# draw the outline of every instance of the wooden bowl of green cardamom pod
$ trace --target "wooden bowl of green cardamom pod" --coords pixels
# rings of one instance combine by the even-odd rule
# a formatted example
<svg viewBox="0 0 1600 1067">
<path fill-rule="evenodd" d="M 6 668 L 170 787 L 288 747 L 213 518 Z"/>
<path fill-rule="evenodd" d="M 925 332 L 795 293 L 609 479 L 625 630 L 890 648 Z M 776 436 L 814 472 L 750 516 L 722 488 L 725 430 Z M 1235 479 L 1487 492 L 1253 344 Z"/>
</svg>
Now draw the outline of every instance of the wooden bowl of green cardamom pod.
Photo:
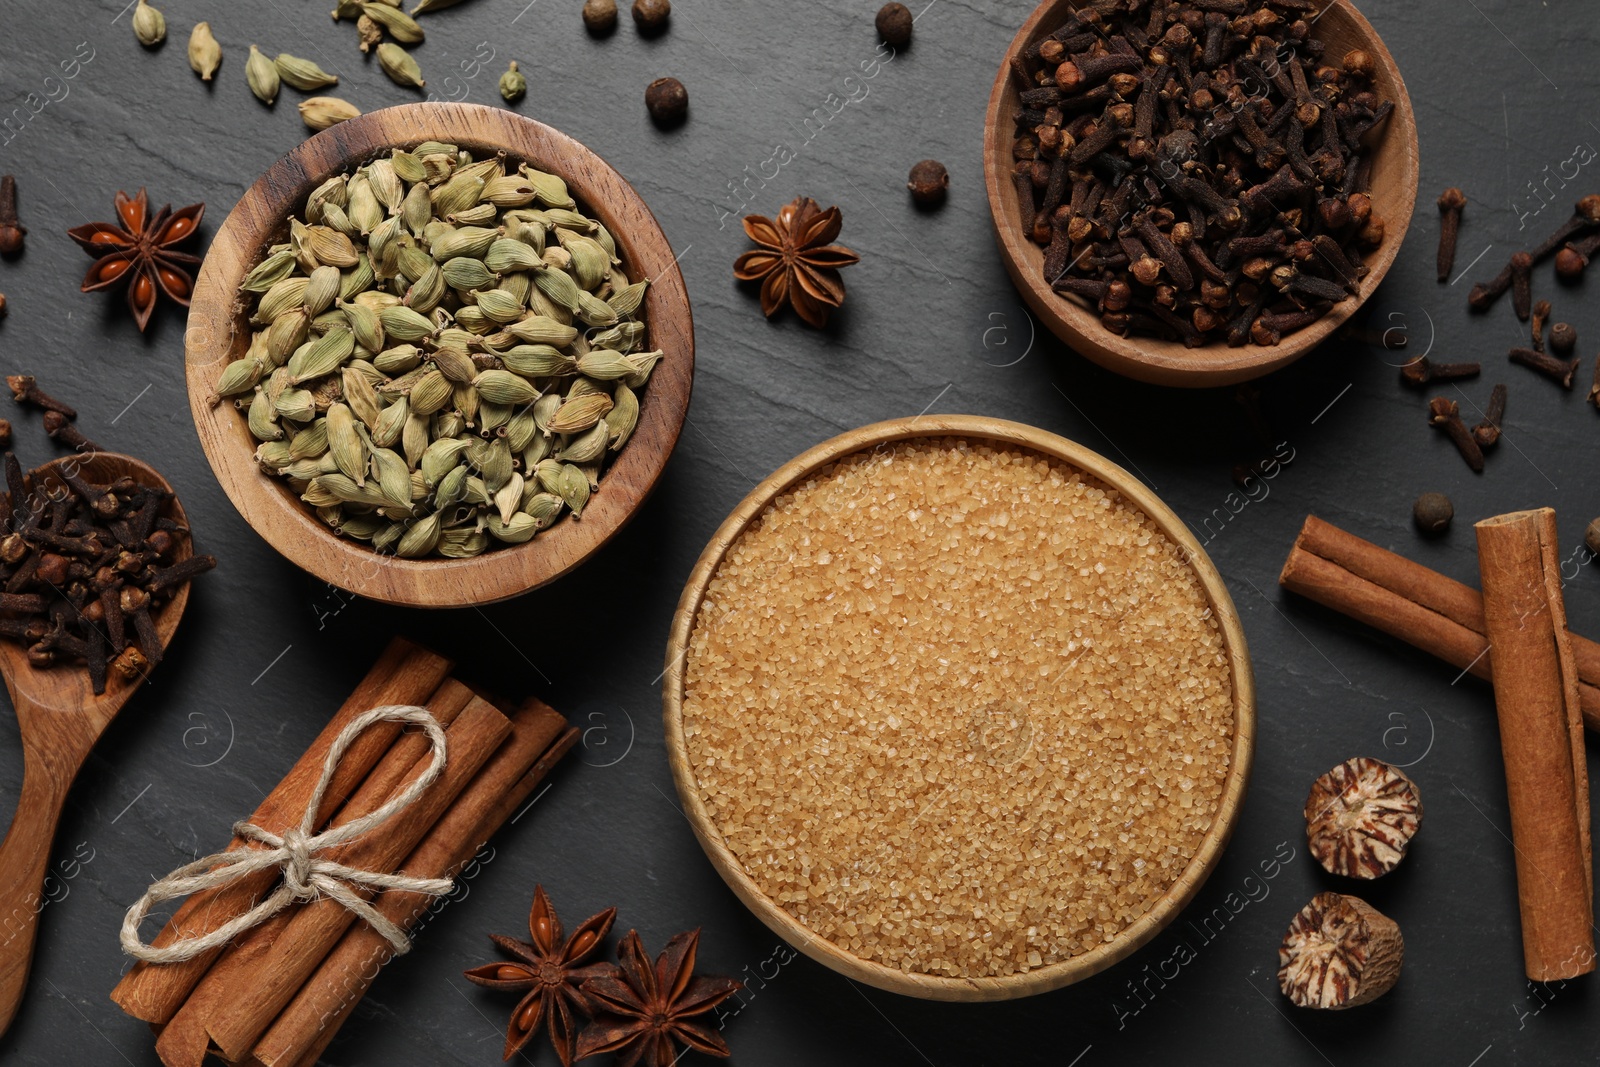
<svg viewBox="0 0 1600 1067">
<path fill-rule="evenodd" d="M 694 367 L 693 324 L 685 284 L 666 236 L 634 188 L 594 153 L 556 130 L 500 108 L 419 102 L 360 116 L 318 133 L 281 159 L 250 188 L 220 227 L 196 283 L 185 341 L 189 400 L 202 446 L 226 494 L 251 526 L 289 561 L 334 586 L 380 602 L 419 607 L 457 607 L 501 602 L 546 584 L 585 561 L 622 528 L 655 486 L 679 437 L 689 403 Z"/>
</svg>

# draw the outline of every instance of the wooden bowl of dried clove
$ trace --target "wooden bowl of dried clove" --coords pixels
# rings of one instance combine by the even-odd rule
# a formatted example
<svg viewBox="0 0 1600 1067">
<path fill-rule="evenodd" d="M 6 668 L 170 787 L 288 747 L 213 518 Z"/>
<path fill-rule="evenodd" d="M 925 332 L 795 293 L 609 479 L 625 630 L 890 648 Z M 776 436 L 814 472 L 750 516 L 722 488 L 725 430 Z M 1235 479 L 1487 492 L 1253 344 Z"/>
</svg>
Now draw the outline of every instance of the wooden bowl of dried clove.
<svg viewBox="0 0 1600 1067">
<path fill-rule="evenodd" d="M 1065 343 L 1100 366 L 1144 382 L 1187 387 L 1217 386 L 1255 378 L 1297 360 L 1332 334 L 1377 288 L 1396 257 L 1414 209 L 1419 169 L 1415 120 L 1400 70 L 1369 22 L 1346 0 L 1212 3 L 1203 10 L 1179 0 L 1133 17 L 1116 4 L 1045 0 L 1019 29 L 993 86 L 985 123 L 985 179 L 1001 259 L 1030 309 Z"/>
<path fill-rule="evenodd" d="M 685 284 L 665 235 L 634 188 L 598 156 L 558 131 L 500 108 L 419 102 L 361 116 L 314 135 L 279 161 L 248 190 L 216 235 L 198 279 L 185 340 L 191 410 L 205 452 L 226 493 L 250 525 L 291 562 L 334 586 L 377 601 L 417 607 L 457 607 L 502 602 L 552 581 L 591 556 L 627 523 L 656 483 L 678 439 L 688 405 L 694 366 L 693 324 Z"/>
<path fill-rule="evenodd" d="M 757 917 L 798 950 L 853 979 L 910 997 L 989 1002 L 1039 993 L 1087 978 L 1133 953 L 1177 917 L 1218 863 L 1238 817 L 1252 762 L 1255 722 L 1253 678 L 1243 628 L 1222 579 L 1184 523 L 1134 476 L 1074 442 L 1029 426 L 989 418 L 939 415 L 873 424 L 820 443 L 766 477 L 717 529 L 685 585 L 669 637 L 663 691 L 666 749 L 685 815 L 716 870 Z"/>
</svg>

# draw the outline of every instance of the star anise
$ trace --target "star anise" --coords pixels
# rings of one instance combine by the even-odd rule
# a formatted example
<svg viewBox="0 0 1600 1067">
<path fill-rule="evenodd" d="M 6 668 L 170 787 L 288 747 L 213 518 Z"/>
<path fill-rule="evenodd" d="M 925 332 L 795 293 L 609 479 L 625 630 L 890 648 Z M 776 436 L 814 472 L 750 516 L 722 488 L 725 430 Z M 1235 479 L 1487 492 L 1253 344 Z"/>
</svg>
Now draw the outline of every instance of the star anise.
<svg viewBox="0 0 1600 1067">
<path fill-rule="evenodd" d="M 598 1014 L 579 1036 L 576 1053 L 580 1059 L 606 1052 L 619 1052 L 618 1067 L 630 1067 L 642 1063 L 649 1067 L 671 1067 L 679 1056 L 675 1042 L 714 1056 L 728 1057 L 731 1050 L 717 1033 L 692 1019 L 709 1012 L 744 986 L 740 981 L 725 977 L 694 976 L 693 972 L 700 930 L 675 935 L 653 966 L 636 932 L 630 930 L 617 947 L 621 966 L 610 975 L 591 978 L 583 984 L 583 991 Z"/>
<path fill-rule="evenodd" d="M 152 217 L 146 192 L 142 187 L 134 199 L 119 190 L 114 201 L 119 224 L 101 222 L 85 224 L 67 231 L 70 237 L 89 254 L 97 257 L 84 279 L 80 290 L 87 293 L 127 286 L 127 302 L 139 329 L 144 331 L 161 292 L 180 306 L 188 307 L 194 282 L 193 272 L 203 261 L 197 256 L 176 250 L 176 246 L 196 235 L 206 205 L 194 204 L 174 212 L 168 204 Z"/>
<path fill-rule="evenodd" d="M 788 302 L 805 322 L 817 328 L 825 326 L 831 311 L 840 306 L 846 293 L 838 269 L 857 263 L 860 257 L 845 246 L 830 244 L 840 233 L 843 218 L 837 206 L 823 211 L 813 199 L 803 196 L 782 207 L 776 220 L 757 215 L 744 217 L 744 230 L 761 248 L 746 252 L 734 262 L 735 278 L 750 282 L 761 281 L 761 309 L 769 318 Z"/>
<path fill-rule="evenodd" d="M 564 942 L 562 926 L 542 886 L 537 885 L 530 915 L 531 943 L 491 934 L 491 942 L 523 962 L 488 964 L 465 972 L 466 979 L 489 988 L 527 993 L 512 1011 L 503 1058 L 509 1060 L 529 1043 L 543 1023 L 564 1066 L 574 1061 L 577 1036 L 574 1009 L 589 1017 L 595 1010 L 580 987 L 587 980 L 612 973 L 617 969 L 608 962 L 579 966 L 602 942 L 616 917 L 614 906 L 588 919 Z"/>
</svg>

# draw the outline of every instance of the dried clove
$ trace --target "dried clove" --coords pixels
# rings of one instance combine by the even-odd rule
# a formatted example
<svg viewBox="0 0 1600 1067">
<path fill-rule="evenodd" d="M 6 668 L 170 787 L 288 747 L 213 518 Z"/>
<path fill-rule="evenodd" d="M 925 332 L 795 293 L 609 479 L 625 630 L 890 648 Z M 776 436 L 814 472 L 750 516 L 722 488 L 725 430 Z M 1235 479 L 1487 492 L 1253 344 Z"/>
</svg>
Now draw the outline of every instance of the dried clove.
<svg viewBox="0 0 1600 1067">
<path fill-rule="evenodd" d="M 27 232 L 26 228 L 21 225 L 18 216 L 15 178 L 8 174 L 0 178 L 0 256 L 11 257 L 21 253 L 24 248 L 24 238 Z"/>
<path fill-rule="evenodd" d="M 1529 267 L 1557 254 L 1556 272 L 1567 281 L 1580 274 L 1587 263 L 1587 254 L 1563 255 L 1563 247 L 1575 238 L 1589 234 L 1600 227 L 1600 195 L 1592 194 L 1580 199 L 1575 205 L 1573 215 L 1531 251 L 1515 253 L 1511 259 L 1490 282 L 1475 284 L 1468 297 L 1469 306 L 1475 310 L 1485 310 L 1511 287 L 1517 270 L 1516 261 L 1518 256 L 1526 256 Z M 1526 320 L 1527 315 L 1523 313 L 1518 316 Z"/>
<path fill-rule="evenodd" d="M 1472 428 L 1472 436 L 1481 449 L 1488 450 L 1496 445 L 1501 435 L 1501 425 L 1503 421 L 1507 402 L 1507 387 L 1503 384 L 1496 384 L 1492 390 L 1483 420 Z"/>
<path fill-rule="evenodd" d="M 1538 352 L 1543 352 L 1545 348 L 1544 332 L 1551 310 L 1551 303 L 1547 300 L 1540 300 L 1533 307 L 1530 329 L 1531 337 L 1531 347 Z"/>
<path fill-rule="evenodd" d="M 1580 359 L 1561 360 L 1542 352 L 1522 347 L 1510 349 L 1509 356 L 1512 362 L 1525 366 L 1558 383 L 1565 389 L 1571 389 Z"/>
<path fill-rule="evenodd" d="M 1459 227 L 1466 199 L 1461 189 L 1451 186 L 1441 194 L 1437 201 L 1441 216 L 1439 246 L 1437 256 L 1437 281 L 1446 282 L 1452 270 L 1456 252 Z"/>
<path fill-rule="evenodd" d="M 1460 418 L 1458 403 L 1445 397 L 1435 397 L 1429 403 L 1429 423 L 1448 437 L 1474 472 L 1481 473 L 1484 468 L 1484 456 L 1480 447 Z"/>
<path fill-rule="evenodd" d="M 5 380 L 12 392 L 14 400 L 20 404 L 30 405 L 46 412 L 55 412 L 69 419 L 75 419 L 77 414 L 74 408 L 52 397 L 39 389 L 35 377 L 28 375 L 8 375 Z"/>
<path fill-rule="evenodd" d="M 1533 262 L 1531 255 L 1526 252 L 1520 251 L 1513 254 L 1510 259 L 1513 310 L 1519 319 L 1525 321 L 1529 320 L 1531 305 L 1531 269 Z"/>
<path fill-rule="evenodd" d="M 1434 381 L 1462 379 L 1476 377 L 1481 371 L 1481 365 L 1476 362 L 1453 364 L 1434 363 L 1424 356 L 1408 362 L 1401 369 L 1401 379 L 1406 384 L 1419 387 Z"/>
</svg>

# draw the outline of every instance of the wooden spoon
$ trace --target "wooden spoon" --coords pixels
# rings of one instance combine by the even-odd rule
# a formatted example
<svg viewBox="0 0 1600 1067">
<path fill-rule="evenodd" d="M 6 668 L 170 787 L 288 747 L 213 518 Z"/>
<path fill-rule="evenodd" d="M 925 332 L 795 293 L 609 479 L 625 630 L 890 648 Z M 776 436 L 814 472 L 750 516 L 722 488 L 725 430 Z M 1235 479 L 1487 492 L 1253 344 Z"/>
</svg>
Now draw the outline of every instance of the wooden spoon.
<svg viewBox="0 0 1600 1067">
<path fill-rule="evenodd" d="M 137 689 L 143 677 L 130 680 L 113 668 L 108 673 L 105 694 L 94 695 L 86 667 L 68 664 L 43 670 L 31 667 L 23 644 L 0 641 L 0 669 L 16 713 L 24 750 L 24 781 L 10 830 L 0 848 L 0 1035 L 9 1028 L 23 997 L 30 968 L 46 876 L 58 820 L 71 785 L 93 744 Z M 171 487 L 153 468 L 124 454 L 94 453 L 55 460 L 29 475 L 32 483 L 60 484 L 63 467 L 95 484 L 108 484 L 123 476 L 171 492 Z M 186 582 L 154 618 L 162 648 L 169 644 L 189 599 Z M 187 526 L 183 509 L 174 496 L 164 515 Z M 189 538 L 183 537 L 173 552 L 176 561 L 193 555 Z"/>
</svg>

